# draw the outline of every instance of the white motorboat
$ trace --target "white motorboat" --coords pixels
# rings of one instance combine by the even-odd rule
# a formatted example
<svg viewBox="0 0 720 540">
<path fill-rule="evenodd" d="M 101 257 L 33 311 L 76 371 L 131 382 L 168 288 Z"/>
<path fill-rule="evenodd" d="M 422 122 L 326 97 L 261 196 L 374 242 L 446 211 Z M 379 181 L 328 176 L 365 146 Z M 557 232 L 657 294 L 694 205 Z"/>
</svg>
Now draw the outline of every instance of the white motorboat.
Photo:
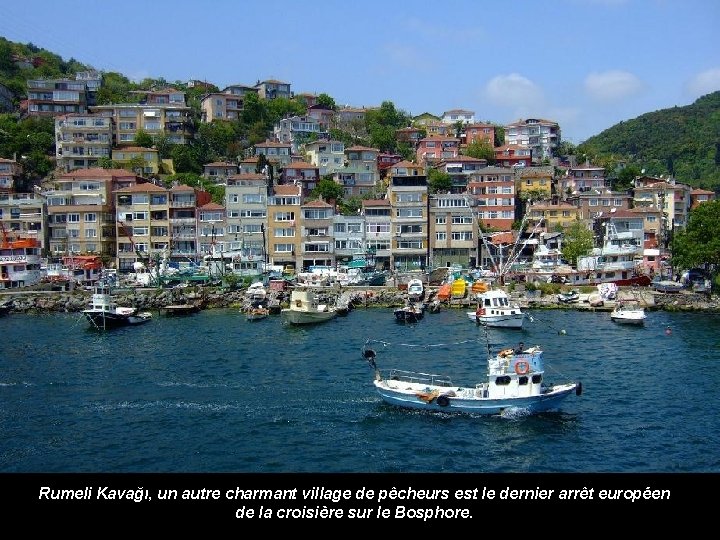
<svg viewBox="0 0 720 540">
<path fill-rule="evenodd" d="M 644 308 L 636 304 L 631 304 L 623 302 L 618 302 L 610 315 L 611 320 L 617 323 L 635 325 L 643 325 L 646 317 Z"/>
<path fill-rule="evenodd" d="M 287 323 L 296 325 L 303 324 L 311 324 L 323 322 L 330 320 L 336 317 L 338 313 L 336 307 L 320 303 L 317 294 L 310 290 L 306 289 L 294 289 L 291 294 L 290 303 L 289 307 L 281 310 L 281 315 Z"/>
<path fill-rule="evenodd" d="M 512 304 L 509 299 L 508 295 L 501 289 L 491 289 L 477 294 L 478 304 L 476 311 L 467 313 L 468 318 L 480 324 L 491 327 L 522 328 L 526 315 L 517 304 Z"/>
</svg>

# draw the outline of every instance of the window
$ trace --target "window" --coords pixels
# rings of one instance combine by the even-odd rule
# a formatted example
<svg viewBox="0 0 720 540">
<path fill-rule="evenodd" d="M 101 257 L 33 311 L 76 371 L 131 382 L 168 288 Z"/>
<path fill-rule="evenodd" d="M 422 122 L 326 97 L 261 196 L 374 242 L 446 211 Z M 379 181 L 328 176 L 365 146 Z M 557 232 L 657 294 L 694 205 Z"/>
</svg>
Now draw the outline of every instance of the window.
<svg viewBox="0 0 720 540">
<path fill-rule="evenodd" d="M 149 227 L 133 227 L 132 229 L 132 233 L 134 237 L 141 236 L 147 236 L 149 233 Z"/>
<path fill-rule="evenodd" d="M 98 221 L 97 220 L 97 214 L 95 213 L 86 213 L 84 216 L 84 220 L 89 223 Z"/>
<path fill-rule="evenodd" d="M 80 214 L 68 214 L 67 217 L 67 222 L 70 223 L 79 223 L 80 221 Z"/>
<path fill-rule="evenodd" d="M 275 253 L 291 253 L 293 250 L 293 244 L 275 244 L 274 249 Z"/>
<path fill-rule="evenodd" d="M 243 203 L 263 203 L 264 199 L 263 195 L 259 194 L 243 194 Z"/>
<path fill-rule="evenodd" d="M 275 221 L 277 222 L 281 222 L 290 221 L 294 222 L 294 212 L 276 212 L 275 215 Z"/>
<path fill-rule="evenodd" d="M 422 218 L 423 216 L 422 208 L 400 208 L 396 210 L 396 216 L 399 218 Z"/>
<path fill-rule="evenodd" d="M 396 198 L 397 203 L 409 202 L 422 202 L 422 193 L 397 193 Z"/>
<path fill-rule="evenodd" d="M 452 232 L 452 240 L 461 241 L 469 241 L 473 239 L 472 236 L 472 231 L 463 231 L 459 232 Z"/>
<path fill-rule="evenodd" d="M 96 238 L 97 236 L 97 230 L 95 229 L 85 229 L 85 238 Z"/>
<path fill-rule="evenodd" d="M 309 209 L 304 211 L 304 215 L 305 219 L 313 219 L 317 220 L 324 219 L 328 219 L 329 215 L 329 210 L 325 209 Z"/>
<path fill-rule="evenodd" d="M 446 216 L 436 216 L 435 221 L 436 224 L 441 224 L 439 225 L 446 224 Z"/>
<path fill-rule="evenodd" d="M 147 212 L 134 212 L 133 215 L 132 220 L 146 220 L 148 215 Z"/>
<path fill-rule="evenodd" d="M 423 249 L 423 242 L 420 240 L 398 240 L 397 245 L 397 249 Z"/>
<path fill-rule="evenodd" d="M 463 224 L 467 225 L 473 223 L 473 220 L 472 216 L 452 216 L 452 224 Z"/>
<path fill-rule="evenodd" d="M 436 232 L 436 240 L 439 241 L 446 241 L 447 239 L 447 233 L 445 232 Z"/>
<path fill-rule="evenodd" d="M 295 229 L 293 228 L 278 228 L 274 229 L 274 236 L 277 237 L 294 237 L 295 235 Z"/>
<path fill-rule="evenodd" d="M 330 243 L 309 243 L 305 245 L 305 252 L 330 252 Z"/>
</svg>

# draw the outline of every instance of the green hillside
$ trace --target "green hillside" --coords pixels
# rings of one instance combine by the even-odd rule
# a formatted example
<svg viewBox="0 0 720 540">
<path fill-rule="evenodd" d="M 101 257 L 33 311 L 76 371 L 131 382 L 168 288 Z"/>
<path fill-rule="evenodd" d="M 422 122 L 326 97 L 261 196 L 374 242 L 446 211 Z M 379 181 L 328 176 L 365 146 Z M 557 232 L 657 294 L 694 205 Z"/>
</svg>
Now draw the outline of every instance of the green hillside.
<svg viewBox="0 0 720 540">
<path fill-rule="evenodd" d="M 671 174 L 680 182 L 696 187 L 711 189 L 720 189 L 720 91 L 702 96 L 691 105 L 660 110 L 618 124 L 589 139 L 578 147 L 578 154 L 587 154 L 594 162 L 624 162 L 645 170 L 646 174 L 657 176 Z"/>
</svg>

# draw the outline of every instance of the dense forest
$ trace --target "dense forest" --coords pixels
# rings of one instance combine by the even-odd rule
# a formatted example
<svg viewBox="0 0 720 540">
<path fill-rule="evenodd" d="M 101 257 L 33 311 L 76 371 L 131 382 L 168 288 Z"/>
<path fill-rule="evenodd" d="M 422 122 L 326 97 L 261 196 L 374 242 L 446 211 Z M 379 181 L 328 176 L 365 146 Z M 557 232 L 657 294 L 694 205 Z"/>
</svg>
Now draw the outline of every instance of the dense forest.
<svg viewBox="0 0 720 540">
<path fill-rule="evenodd" d="M 632 177 L 644 169 L 647 175 L 673 175 L 679 182 L 712 190 L 720 189 L 720 91 L 699 98 L 691 105 L 656 111 L 618 124 L 592 137 L 576 148 L 566 142 L 561 145 L 560 154 L 576 154 L 579 163 L 587 159 L 594 164 L 605 167 L 616 188 L 623 189 L 630 187 Z M 173 87 L 185 92 L 192 114 L 192 123 L 196 134 L 190 145 L 171 145 L 161 138 L 147 139 L 147 134 L 139 134 L 140 142 L 154 144 L 162 158 L 173 158 L 178 180 L 198 184 L 204 163 L 238 158 L 255 144 L 269 138 L 274 124 L 284 116 L 305 114 L 307 107 L 302 96 L 266 101 L 249 94 L 241 119 L 205 124 L 200 122 L 200 101 L 208 87 L 188 88 L 185 81 L 170 81 L 149 78 L 135 83 L 120 73 L 101 71 L 103 82 L 97 96 L 98 104 L 139 102 L 143 96 L 137 91 Z M 50 118 L 21 118 L 13 111 L 3 112 L 0 104 L 0 157 L 23 157 L 26 185 L 53 172 L 54 124 Z M 30 44 L 14 43 L 0 37 L 0 83 L 13 93 L 15 109 L 27 92 L 26 80 L 38 78 L 74 78 L 76 72 L 96 69 L 71 58 L 66 61 L 59 56 Z M 413 158 L 413 149 L 396 139 L 395 129 L 409 126 L 413 119 L 405 112 L 396 108 L 392 102 L 386 101 L 377 108 L 368 109 L 364 124 L 331 130 L 331 136 L 349 145 L 371 146 L 385 152 L 397 153 L 408 159 Z M 467 153 L 493 160 L 491 149 L 471 148 Z M 321 93 L 318 101 L 328 108 L 336 108 L 333 98 Z"/>
<path fill-rule="evenodd" d="M 720 91 L 701 97 L 691 105 L 660 110 L 642 115 L 637 118 L 619 123 L 590 138 L 577 148 L 578 154 L 584 154 L 597 163 L 623 162 L 638 169 L 645 169 L 646 174 L 655 176 L 670 175 L 680 182 L 696 187 L 713 190 L 720 189 Z"/>
</svg>

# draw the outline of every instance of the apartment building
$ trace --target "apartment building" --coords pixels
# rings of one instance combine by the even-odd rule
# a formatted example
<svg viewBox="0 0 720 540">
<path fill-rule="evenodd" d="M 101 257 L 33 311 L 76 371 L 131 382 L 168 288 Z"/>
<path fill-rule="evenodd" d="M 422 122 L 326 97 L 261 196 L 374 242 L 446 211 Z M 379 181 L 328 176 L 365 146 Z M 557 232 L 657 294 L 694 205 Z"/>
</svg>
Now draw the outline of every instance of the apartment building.
<svg viewBox="0 0 720 540">
<path fill-rule="evenodd" d="M 322 200 L 305 201 L 301 206 L 301 243 L 302 265 L 303 271 L 307 271 L 313 266 L 335 267 L 334 240 L 334 206 Z"/>
<path fill-rule="evenodd" d="M 327 175 L 331 175 L 343 168 L 346 159 L 344 142 L 337 140 L 326 140 L 318 140 L 306 143 L 304 147 L 305 155 L 308 161 L 318 168 L 320 177 Z"/>
<path fill-rule="evenodd" d="M 370 252 L 375 254 L 376 267 L 388 270 L 392 267 L 391 261 L 392 251 L 392 218 L 391 214 L 392 210 L 390 200 L 386 199 L 363 199 L 361 202 L 361 215 L 365 220 L 365 236 L 366 240 L 365 249 Z"/>
<path fill-rule="evenodd" d="M 114 127 L 111 119 L 97 114 L 66 114 L 55 117 L 55 131 L 56 161 L 58 168 L 67 172 L 76 169 L 97 167 L 101 158 L 111 158 L 114 133 Z"/>
<path fill-rule="evenodd" d="M 554 150 L 560 145 L 561 139 L 561 131 L 559 125 L 553 121 L 535 118 L 523 119 L 505 126 L 505 142 L 509 145 L 518 145 L 527 147 L 532 153 L 533 162 L 540 163 L 544 160 L 552 158 Z"/>
<path fill-rule="evenodd" d="M 116 148 L 112 152 L 112 160 L 123 168 L 127 168 L 132 170 L 139 175 L 146 176 L 159 174 L 162 168 L 158 150 L 150 148 L 131 146 Z"/>
<path fill-rule="evenodd" d="M 228 241 L 226 245 L 228 250 L 239 252 L 242 259 L 257 260 L 264 260 L 267 253 L 265 225 L 267 221 L 268 211 L 268 181 L 264 175 L 256 173 L 242 173 L 228 177 L 225 192 L 225 200 Z"/>
<path fill-rule="evenodd" d="M 89 169 L 78 169 L 61 175 L 44 185 L 42 193 L 47 205 L 47 221 L 50 253 L 55 256 L 74 254 L 96 254 L 115 258 L 117 248 L 116 241 L 115 191 L 128 188 L 145 180 L 131 172 L 120 169 L 110 169 L 93 168 Z"/>
<path fill-rule="evenodd" d="M 302 186 L 302 193 L 303 197 L 308 196 L 317 185 L 320 180 L 319 168 L 312 164 L 307 162 L 297 161 L 286 165 L 280 173 L 280 184 L 293 184 Z"/>
<path fill-rule="evenodd" d="M 192 136 L 190 125 L 190 107 L 176 102 L 164 103 L 159 102 L 150 104 L 121 104 L 99 105 L 91 108 L 91 112 L 110 119 L 114 122 L 115 139 L 115 146 L 130 146 L 134 145 L 137 134 L 142 131 L 151 136 L 165 136 L 170 144 L 187 144 Z M 159 100 L 159 95 L 153 97 Z"/>
<path fill-rule="evenodd" d="M 353 146 L 345 150 L 346 160 L 346 165 L 333 175 L 335 181 L 343 186 L 346 197 L 357 196 L 362 196 L 375 192 L 380 186 L 379 182 L 380 178 L 377 166 L 378 149 L 361 146 Z"/>
<path fill-rule="evenodd" d="M 24 239 L 28 238 L 37 239 L 43 252 L 47 252 L 48 246 L 47 230 L 46 223 L 47 219 L 45 201 L 39 193 L 19 193 L 12 191 L 0 191 L 0 231 L 3 235 L 1 239 L 10 238 L 17 238 Z M 0 168 L 3 164 L 0 159 Z"/>
<path fill-rule="evenodd" d="M 86 114 L 88 110 L 88 93 L 86 84 L 83 80 L 61 79 L 32 79 L 27 81 L 27 111 L 30 116 L 55 116 L 73 113 Z"/>
<path fill-rule="evenodd" d="M 463 193 L 452 193 L 448 194 L 432 194 L 429 199 L 429 231 L 430 257 L 429 264 L 431 268 L 459 264 L 463 266 L 474 266 L 477 259 L 477 225 L 469 197 Z"/>
<path fill-rule="evenodd" d="M 428 243 L 429 231 L 429 211 L 427 177 L 423 175 L 392 175 L 388 190 L 388 197 L 391 207 L 391 232 L 392 236 L 391 251 L 391 264 L 393 268 L 402 270 L 425 269 L 429 263 L 429 247 Z"/>
<path fill-rule="evenodd" d="M 273 133 L 275 140 L 284 143 L 290 143 L 292 153 L 297 153 L 302 145 L 314 138 L 325 139 L 329 138 L 329 132 L 323 128 L 319 122 L 314 118 L 310 116 L 292 116 L 281 120 L 273 126 Z"/>
<path fill-rule="evenodd" d="M 302 190 L 301 186 L 289 185 L 278 185 L 273 187 L 273 194 L 268 199 L 268 209 L 267 231 L 268 253 L 270 262 L 275 265 L 289 266 L 295 270 L 302 269 L 302 238 L 299 232 L 301 217 Z"/>
<path fill-rule="evenodd" d="M 117 239 L 116 254 L 116 266 L 119 272 L 131 272 L 143 268 L 148 269 L 153 265 L 158 265 L 169 253 L 171 238 L 169 215 L 169 189 L 145 181 L 114 190 L 114 201 L 116 230 L 114 235 Z"/>
<path fill-rule="evenodd" d="M 469 176 L 467 194 L 478 223 L 485 229 L 507 231 L 511 229 L 516 217 L 516 196 L 515 175 L 513 169 L 505 167 L 488 166 Z"/>
<path fill-rule="evenodd" d="M 0 192 L 14 190 L 15 182 L 19 177 L 21 172 L 20 164 L 14 159 L 10 159 L 0 158 Z"/>
</svg>

